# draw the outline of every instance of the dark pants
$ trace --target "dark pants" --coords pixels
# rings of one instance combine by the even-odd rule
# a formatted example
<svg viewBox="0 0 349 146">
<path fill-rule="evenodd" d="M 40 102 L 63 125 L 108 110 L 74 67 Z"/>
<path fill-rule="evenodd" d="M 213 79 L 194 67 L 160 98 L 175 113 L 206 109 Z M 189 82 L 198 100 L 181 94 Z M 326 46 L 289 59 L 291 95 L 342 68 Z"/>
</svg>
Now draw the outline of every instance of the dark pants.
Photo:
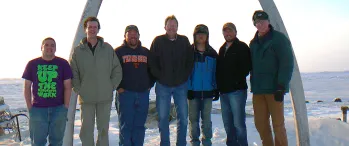
<svg viewBox="0 0 349 146">
<path fill-rule="evenodd" d="M 149 90 L 147 90 L 143 92 L 134 92 L 125 90 L 125 91 L 119 94 L 118 104 L 119 112 L 119 116 L 120 136 L 120 140 L 119 145 L 122 146 L 143 146 L 146 128 L 145 127 L 145 123 L 147 118 L 149 105 Z"/>
<path fill-rule="evenodd" d="M 221 97 L 220 102 L 221 100 L 222 117 L 224 125 L 225 130 L 227 135 L 227 139 L 226 142 L 227 146 L 248 146 L 247 136 L 246 123 L 246 117 L 245 108 L 247 97 L 247 90 L 239 90 L 237 91 L 228 93 L 221 95 Z"/>
</svg>

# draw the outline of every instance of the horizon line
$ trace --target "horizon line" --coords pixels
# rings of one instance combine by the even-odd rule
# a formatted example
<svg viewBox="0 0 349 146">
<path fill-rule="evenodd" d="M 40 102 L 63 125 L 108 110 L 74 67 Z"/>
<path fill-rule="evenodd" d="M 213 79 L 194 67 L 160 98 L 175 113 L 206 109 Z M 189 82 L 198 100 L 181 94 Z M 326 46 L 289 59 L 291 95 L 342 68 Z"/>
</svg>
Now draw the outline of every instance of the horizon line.
<svg viewBox="0 0 349 146">
<path fill-rule="evenodd" d="M 342 71 L 319 71 L 311 72 L 313 71 L 305 72 L 299 72 L 302 74 L 308 74 L 323 73 L 344 73 L 349 72 L 349 70 L 346 70 Z M 0 80 L 14 80 L 23 79 L 21 78 L 6 77 L 4 78 L 0 78 Z"/>
</svg>

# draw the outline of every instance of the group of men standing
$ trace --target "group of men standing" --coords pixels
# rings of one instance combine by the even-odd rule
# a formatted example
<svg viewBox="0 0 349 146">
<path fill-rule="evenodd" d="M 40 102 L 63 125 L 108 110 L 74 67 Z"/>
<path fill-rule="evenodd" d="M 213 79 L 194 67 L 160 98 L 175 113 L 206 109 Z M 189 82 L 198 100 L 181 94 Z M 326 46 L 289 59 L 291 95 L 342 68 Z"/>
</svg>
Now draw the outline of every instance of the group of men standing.
<svg viewBox="0 0 349 146">
<path fill-rule="evenodd" d="M 177 34 L 178 26 L 178 21 L 174 15 L 168 16 L 165 20 L 165 34 L 155 37 L 149 50 L 141 45 L 139 38 L 140 34 L 136 25 L 130 25 L 126 27 L 124 35 L 124 43 L 115 49 L 97 35 L 101 27 L 97 17 L 88 17 L 83 24 L 86 36 L 75 49 L 69 62 L 54 55 L 56 50 L 56 43 L 52 37 L 44 39 L 41 46 L 42 56 L 32 60 L 28 63 L 23 75 L 25 82 L 24 93 L 30 117 L 30 137 L 33 146 L 45 145 L 47 137 L 51 146 L 62 145 L 68 107 L 72 88 L 78 95 L 78 100 L 81 107 L 81 123 L 80 138 L 83 146 L 94 146 L 94 126 L 96 121 L 98 133 L 96 146 L 109 146 L 108 134 L 109 128 L 110 114 L 113 98 L 113 91 L 117 89 L 116 104 L 120 127 L 119 146 L 140 146 L 144 144 L 145 130 L 145 123 L 147 118 L 149 103 L 149 93 L 155 82 L 156 106 L 158 114 L 158 124 L 162 146 L 170 146 L 169 116 L 172 96 L 176 108 L 177 128 L 176 146 L 185 146 L 188 123 L 190 140 L 191 145 L 196 146 L 202 145 L 211 146 L 212 130 L 211 114 L 212 102 L 220 99 L 224 127 L 227 135 L 226 144 L 230 146 L 248 146 L 247 138 L 245 108 L 247 97 L 247 88 L 246 78 L 250 73 L 251 89 L 253 96 L 253 103 L 255 124 L 264 146 L 288 146 L 286 131 L 284 124 L 283 97 L 288 91 L 289 82 L 293 71 L 293 56 L 290 42 L 285 35 L 273 29 L 269 22 L 269 17 L 266 12 L 259 10 L 253 14 L 252 19 L 257 31 L 249 46 L 237 38 L 237 30 L 235 25 L 229 22 L 223 25 L 222 32 L 226 41 L 217 52 L 209 45 L 209 31 L 207 25 L 199 24 L 194 29 L 192 45 L 186 36 Z M 275 139 L 273 140 L 269 119 L 271 115 Z M 201 133 L 200 130 L 200 117 L 201 119 Z"/>
</svg>

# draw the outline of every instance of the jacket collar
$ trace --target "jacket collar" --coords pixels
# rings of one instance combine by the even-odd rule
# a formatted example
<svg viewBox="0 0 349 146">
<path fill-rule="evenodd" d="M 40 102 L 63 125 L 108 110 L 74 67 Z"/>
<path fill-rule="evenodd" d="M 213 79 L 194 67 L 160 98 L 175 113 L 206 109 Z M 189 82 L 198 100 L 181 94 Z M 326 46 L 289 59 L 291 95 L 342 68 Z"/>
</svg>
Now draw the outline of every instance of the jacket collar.
<svg viewBox="0 0 349 146">
<path fill-rule="evenodd" d="M 166 33 L 165 35 L 167 39 L 171 41 L 173 40 L 170 40 L 168 34 Z M 178 34 L 176 34 L 175 39 L 173 41 L 176 41 L 178 37 Z"/>
<path fill-rule="evenodd" d="M 96 47 L 101 46 L 105 45 L 104 44 L 104 39 L 102 37 L 98 36 L 97 35 L 97 40 L 98 42 Z M 81 45 L 84 45 L 88 47 L 87 37 L 84 37 L 80 42 Z"/>
<path fill-rule="evenodd" d="M 236 37 L 233 41 L 231 45 L 228 47 L 230 48 L 235 44 L 237 44 L 240 40 Z M 220 47 L 222 48 L 226 48 L 227 42 L 226 42 Z"/>
<path fill-rule="evenodd" d="M 261 37 L 258 36 L 258 31 L 256 31 L 254 38 L 250 41 L 253 42 L 258 42 L 262 43 L 266 41 L 271 40 L 273 35 L 274 29 L 272 25 L 270 24 L 269 23 L 269 27 L 270 29 L 268 33 L 267 31 L 267 34 L 265 36 Z"/>
<path fill-rule="evenodd" d="M 209 45 L 206 45 L 205 51 L 204 51 L 203 55 L 208 56 L 217 56 L 214 54 L 217 54 L 213 51 L 215 50 Z M 193 50 L 194 48 L 194 53 L 196 54 L 200 53 L 200 52 L 193 43 L 192 46 Z"/>
</svg>

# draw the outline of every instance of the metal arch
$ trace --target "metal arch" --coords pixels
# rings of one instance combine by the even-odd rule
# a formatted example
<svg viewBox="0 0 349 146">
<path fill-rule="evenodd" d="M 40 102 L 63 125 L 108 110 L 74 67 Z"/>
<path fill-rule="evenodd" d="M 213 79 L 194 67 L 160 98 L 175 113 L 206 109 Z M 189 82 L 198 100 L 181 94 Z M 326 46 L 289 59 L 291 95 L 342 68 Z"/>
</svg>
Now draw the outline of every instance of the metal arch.
<svg viewBox="0 0 349 146">
<path fill-rule="evenodd" d="M 297 141 L 297 146 L 310 146 L 309 133 L 308 119 L 307 114 L 307 110 L 305 102 L 305 98 L 303 86 L 297 61 L 292 47 L 292 50 L 294 58 L 294 69 L 290 83 L 290 92 L 295 122 L 296 135 Z M 265 11 L 269 14 L 270 18 L 270 22 L 274 27 L 274 29 L 279 31 L 283 33 L 289 38 L 286 28 L 283 22 L 280 14 L 273 0 L 259 0 L 260 3 L 264 11 Z"/>
</svg>

